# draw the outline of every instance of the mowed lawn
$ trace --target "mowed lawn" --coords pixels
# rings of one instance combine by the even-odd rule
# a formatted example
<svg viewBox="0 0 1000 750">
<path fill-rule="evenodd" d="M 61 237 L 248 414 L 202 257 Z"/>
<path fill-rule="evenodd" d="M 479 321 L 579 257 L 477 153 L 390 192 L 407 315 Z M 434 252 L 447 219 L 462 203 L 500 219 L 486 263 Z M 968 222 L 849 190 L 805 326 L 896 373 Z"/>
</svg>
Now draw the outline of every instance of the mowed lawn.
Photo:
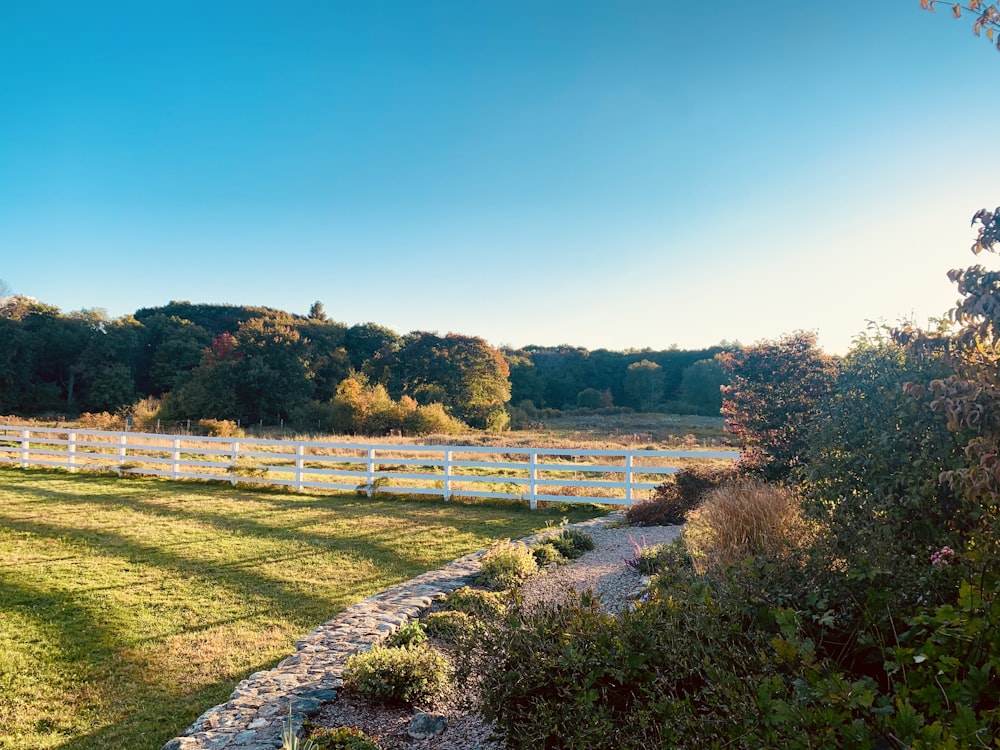
<svg viewBox="0 0 1000 750">
<path fill-rule="evenodd" d="M 567 517 L 573 522 L 602 513 L 593 506 L 531 510 L 519 504 L 476 504 L 243 489 L 221 484 L 185 483 L 3 468 L 0 472 L 0 749 L 41 750 L 45 748 L 157 750 L 206 709 L 227 699 L 236 682 L 255 671 L 270 667 L 290 652 L 297 638 L 357 601 L 498 539 L 522 537 Z"/>
</svg>

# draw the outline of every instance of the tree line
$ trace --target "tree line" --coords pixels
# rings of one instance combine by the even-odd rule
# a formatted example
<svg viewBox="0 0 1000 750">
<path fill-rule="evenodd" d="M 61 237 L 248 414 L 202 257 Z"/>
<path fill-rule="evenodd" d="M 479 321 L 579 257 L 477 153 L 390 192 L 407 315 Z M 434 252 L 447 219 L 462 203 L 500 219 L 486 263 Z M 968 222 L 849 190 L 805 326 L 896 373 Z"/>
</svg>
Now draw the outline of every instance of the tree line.
<svg viewBox="0 0 1000 750">
<path fill-rule="evenodd" d="M 456 432 L 466 427 L 499 430 L 531 420 L 541 410 L 616 408 L 718 414 L 721 407 L 720 387 L 727 379 L 714 358 L 727 344 L 700 350 L 591 351 L 567 346 L 496 349 L 479 337 L 416 331 L 403 335 L 373 322 L 349 326 L 330 319 L 318 301 L 306 317 L 264 307 L 173 302 L 114 319 L 101 310 L 63 311 L 25 296 L 0 295 L 0 413 L 28 417 L 133 412 L 140 408 L 166 421 L 225 420 L 246 424 L 287 424 L 324 431 L 376 434 L 392 432 Z"/>
</svg>

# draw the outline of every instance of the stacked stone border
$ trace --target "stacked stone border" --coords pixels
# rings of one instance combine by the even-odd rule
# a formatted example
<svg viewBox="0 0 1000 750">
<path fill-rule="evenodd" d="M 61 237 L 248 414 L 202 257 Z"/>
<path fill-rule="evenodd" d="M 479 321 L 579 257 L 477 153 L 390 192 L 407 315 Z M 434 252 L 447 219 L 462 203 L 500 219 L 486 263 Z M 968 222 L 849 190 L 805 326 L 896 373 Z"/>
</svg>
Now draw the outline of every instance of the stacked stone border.
<svg viewBox="0 0 1000 750">
<path fill-rule="evenodd" d="M 281 732 L 290 715 L 295 732 L 300 735 L 305 719 L 317 714 L 323 704 L 333 701 L 342 685 L 343 666 L 350 655 L 378 644 L 398 629 L 427 612 L 436 597 L 447 594 L 474 581 L 480 570 L 481 550 L 457 559 L 439 569 L 422 574 L 354 605 L 296 641 L 296 651 L 272 669 L 255 673 L 238 683 L 228 701 L 206 711 L 181 735 L 166 743 L 161 750 L 273 750 L 282 746 Z M 600 527 L 622 519 L 620 513 L 574 524 L 570 527 L 584 529 Z M 530 543 L 552 532 L 543 532 L 521 540 Z"/>
</svg>

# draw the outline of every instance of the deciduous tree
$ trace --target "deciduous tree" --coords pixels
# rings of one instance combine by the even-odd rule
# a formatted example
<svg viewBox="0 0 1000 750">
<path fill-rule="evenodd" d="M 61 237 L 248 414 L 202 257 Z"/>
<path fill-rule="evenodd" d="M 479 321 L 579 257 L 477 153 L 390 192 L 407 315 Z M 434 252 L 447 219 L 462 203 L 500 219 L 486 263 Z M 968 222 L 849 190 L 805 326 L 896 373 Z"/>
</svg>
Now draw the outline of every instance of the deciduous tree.
<svg viewBox="0 0 1000 750">
<path fill-rule="evenodd" d="M 658 405 L 663 395 L 664 375 L 661 366 L 647 359 L 628 365 L 625 384 L 626 393 L 633 405 L 641 411 L 650 411 Z"/>
<path fill-rule="evenodd" d="M 836 361 L 818 349 L 814 333 L 800 331 L 775 341 L 767 341 L 719 355 L 719 363 L 730 378 L 730 385 L 724 387 L 722 412 L 728 429 L 740 440 L 740 465 L 743 470 L 770 480 L 785 478 L 798 463 L 806 447 L 807 430 L 818 402 L 833 389 L 837 372 Z"/>
</svg>

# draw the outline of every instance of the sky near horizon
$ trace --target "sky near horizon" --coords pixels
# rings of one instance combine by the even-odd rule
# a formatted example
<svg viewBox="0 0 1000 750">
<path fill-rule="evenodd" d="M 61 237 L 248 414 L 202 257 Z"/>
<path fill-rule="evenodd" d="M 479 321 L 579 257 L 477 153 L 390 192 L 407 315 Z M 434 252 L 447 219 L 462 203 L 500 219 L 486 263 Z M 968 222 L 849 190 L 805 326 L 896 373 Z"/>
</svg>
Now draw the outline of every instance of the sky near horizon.
<svg viewBox="0 0 1000 750">
<path fill-rule="evenodd" d="M 5 3 L 0 35 L 0 277 L 11 290 L 67 310 L 104 307 L 114 318 L 174 300 L 267 306 L 303 314 L 318 300 L 335 321 L 481 336 L 496 346 L 572 344 L 590 349 L 701 348 L 726 340 L 746 343 L 812 329 L 826 350 L 843 353 L 868 322 L 940 316 L 958 299 L 946 271 L 978 262 L 970 252 L 973 212 L 1000 204 L 1000 182 L 992 156 L 1000 113 L 1000 52 L 971 33 L 971 20 L 920 10 L 918 0 L 843 3 L 769 0 L 735 5 L 686 2 L 463 0 L 416 2 L 254 1 L 60 2 Z"/>
</svg>

